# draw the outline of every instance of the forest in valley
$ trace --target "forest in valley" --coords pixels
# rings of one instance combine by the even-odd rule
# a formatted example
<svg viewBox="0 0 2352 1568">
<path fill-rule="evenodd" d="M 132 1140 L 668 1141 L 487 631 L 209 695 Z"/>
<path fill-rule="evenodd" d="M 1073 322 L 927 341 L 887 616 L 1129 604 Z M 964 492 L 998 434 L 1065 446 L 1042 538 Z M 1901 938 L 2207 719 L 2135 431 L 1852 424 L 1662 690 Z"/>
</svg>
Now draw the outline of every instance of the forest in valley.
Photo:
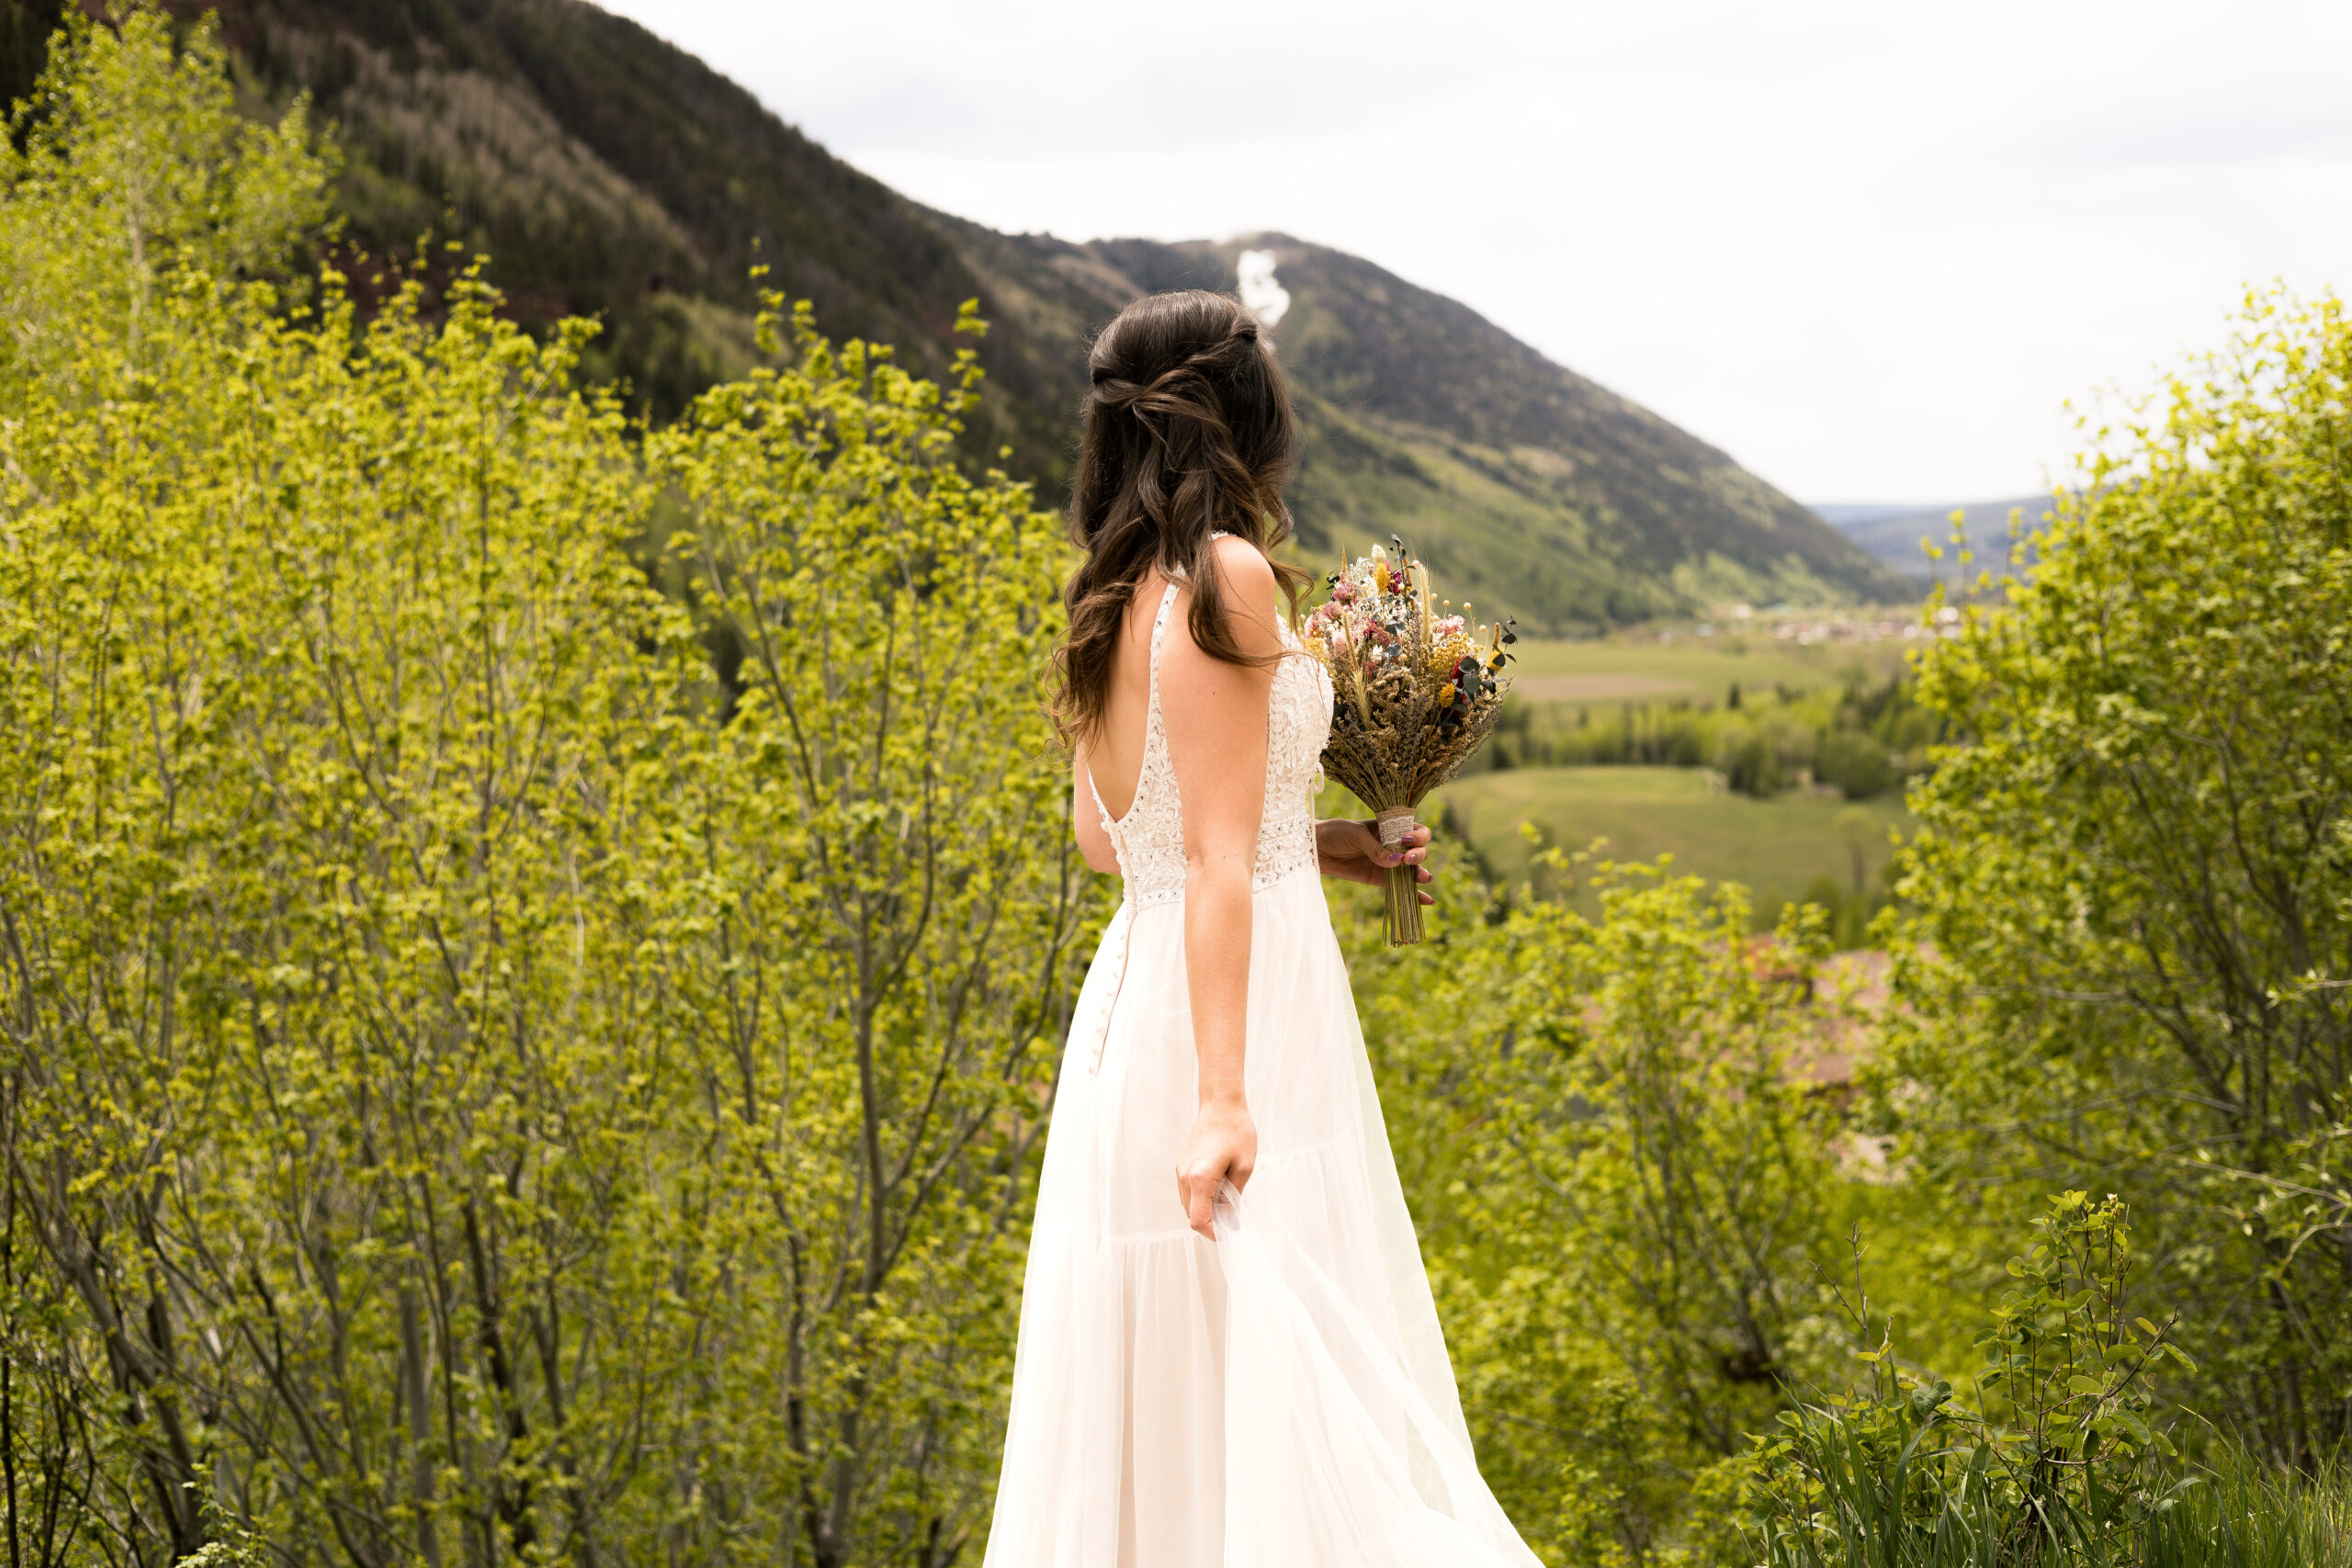
<svg viewBox="0 0 2352 1568">
<path fill-rule="evenodd" d="M 0 150 L 0 1518 L 6 1564 L 978 1564 L 985 1547 L 1031 1202 L 1070 1002 L 1117 890 L 1079 863 L 1042 686 L 1069 547 L 984 426 L 986 322 L 965 308 L 958 355 L 921 377 L 762 280 L 747 365 L 656 419 L 595 367 L 595 321 L 519 322 L 470 252 L 355 280 L 334 212 L 335 139 L 305 107 L 252 115 L 214 34 L 139 7 L 102 25 L 70 16 Z M 2248 298 L 2226 350 L 2149 390 L 2034 538 L 2031 571 L 1999 592 L 1937 597 L 1898 696 L 1851 723 L 1857 798 L 1901 755 L 1911 820 L 1866 938 L 1890 957 L 1883 996 L 1862 994 L 1820 905 L 1794 902 L 1759 936 L 1745 889 L 1544 841 L 1518 882 L 1452 855 L 1427 944 L 1390 950 L 1369 891 L 1331 892 L 1395 1148 L 1485 1472 L 1532 1546 L 1557 1568 L 2352 1563 L 2352 330 L 2335 299 Z M 1510 744 L 1603 745 L 1561 727 Z"/>
</svg>

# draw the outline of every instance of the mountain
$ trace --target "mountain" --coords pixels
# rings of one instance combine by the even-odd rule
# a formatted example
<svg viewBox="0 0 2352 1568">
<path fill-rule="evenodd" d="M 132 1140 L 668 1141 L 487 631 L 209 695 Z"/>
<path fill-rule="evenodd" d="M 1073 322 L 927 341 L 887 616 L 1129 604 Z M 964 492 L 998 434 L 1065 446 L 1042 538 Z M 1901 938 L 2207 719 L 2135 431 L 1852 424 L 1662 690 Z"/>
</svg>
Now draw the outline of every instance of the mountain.
<svg viewBox="0 0 2352 1568">
<path fill-rule="evenodd" d="M 2007 557 L 2009 519 L 2013 511 L 2019 513 L 2030 530 L 2052 506 L 2047 492 L 1996 501 L 1924 505 L 1914 503 L 1817 503 L 1811 509 L 1847 538 L 1889 568 L 1921 581 L 1953 581 L 1957 562 L 1950 553 L 1952 513 L 1960 511 L 1973 556 L 1968 574 Z M 1929 558 L 1922 546 L 1925 540 L 1948 552 L 1941 561 Z"/>
<path fill-rule="evenodd" d="M 345 268 L 361 288 L 386 288 L 400 266 L 433 280 L 444 252 L 418 247 L 427 231 L 486 254 L 516 316 L 535 325 L 579 312 L 605 321 L 590 369 L 627 378 L 639 409 L 656 420 L 674 413 L 698 389 L 752 363 L 751 266 L 764 263 L 771 285 L 812 300 L 827 333 L 892 343 L 913 368 L 943 367 L 957 303 L 977 296 L 993 328 L 982 353 L 989 376 L 978 434 L 1055 503 L 1066 484 L 1090 333 L 1138 293 L 1180 286 L 1232 289 L 1242 249 L 1270 250 L 1291 304 L 1275 334 L 1309 439 L 1292 500 L 1308 559 L 1404 534 L 1452 594 L 1547 633 L 1596 628 L 1725 600 L 1907 599 L 1916 586 L 1715 448 L 1540 355 L 1465 307 L 1346 254 L 1275 233 L 1213 244 L 1012 236 L 925 208 L 840 161 L 697 59 L 580 0 L 170 0 L 187 16 L 213 9 L 257 112 L 308 93 L 344 146 Z M 30 82 L 34 44 L 58 0 L 0 0 L 0 82 Z"/>
</svg>

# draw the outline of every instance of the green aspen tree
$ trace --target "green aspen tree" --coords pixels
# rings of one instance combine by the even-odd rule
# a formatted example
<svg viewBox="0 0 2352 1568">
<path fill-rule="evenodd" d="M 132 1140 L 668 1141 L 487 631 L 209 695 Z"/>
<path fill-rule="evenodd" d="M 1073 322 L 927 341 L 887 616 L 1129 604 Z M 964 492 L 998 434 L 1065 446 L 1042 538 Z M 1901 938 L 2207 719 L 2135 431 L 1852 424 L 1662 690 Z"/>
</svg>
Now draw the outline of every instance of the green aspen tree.
<svg viewBox="0 0 2352 1568">
<path fill-rule="evenodd" d="M 2123 1192 L 2199 1370 L 2185 1392 L 2273 1461 L 2311 1463 L 2352 1435 L 2352 330 L 2336 300 L 2251 298 L 2235 342 L 2102 430 L 2083 488 L 2033 541 L 2034 570 L 1999 603 L 1969 604 L 1957 637 L 1937 643 L 1919 664 L 1921 699 L 1961 736 L 1911 801 L 1922 828 L 1902 860 L 1899 896 L 1911 903 L 1886 1062 L 1887 1115 L 1917 1137 L 1919 1155 L 1967 1188 L 2005 1190 L 2022 1206 L 2060 1187 Z"/>
<path fill-rule="evenodd" d="M 217 44 L 141 11 L 53 51 L 42 118 L 0 197 L 0 283 L 19 318 L 0 376 L 0 1466 L 10 1550 L 45 1562 L 156 1561 L 247 1547 L 300 1562 L 949 1562 L 983 1529 L 1027 1201 L 1084 895 L 1036 695 L 1059 549 L 1021 488 L 954 462 L 971 371 L 944 394 L 856 344 L 831 353 L 799 327 L 787 369 L 713 392 L 687 428 L 635 443 L 613 391 L 576 386 L 582 322 L 533 343 L 473 273 L 428 301 L 411 287 L 363 321 L 329 272 L 302 295 L 266 279 L 316 223 L 326 162 L 291 124 L 241 126 Z M 660 516 L 686 519 L 708 630 L 752 650 L 717 680 L 685 609 L 656 593 L 627 550 Z"/>
<path fill-rule="evenodd" d="M 978 374 L 968 350 L 945 390 L 900 372 L 882 349 L 853 342 L 835 348 L 771 297 L 759 331 L 784 367 L 711 391 L 648 444 L 648 464 L 676 500 L 675 554 L 705 610 L 738 648 L 732 716 L 707 767 L 689 784 L 708 889 L 708 934 L 676 972 L 711 1121 L 712 1175 L 746 1216 L 737 1267 L 776 1275 L 783 1293 L 761 1304 L 761 1330 L 786 1351 L 771 1396 L 782 1402 L 780 1493 L 760 1506 L 783 1511 L 818 1565 L 879 1560 L 944 1566 L 977 1539 L 993 1474 L 997 1394 L 1009 1366 L 1029 1162 L 1048 1101 L 1077 932 L 1098 913 L 1067 832 L 1067 770 L 1041 726 L 1039 675 L 1058 625 L 1054 589 L 1067 560 L 1054 524 L 999 473 L 973 479 L 949 460 Z"/>
</svg>

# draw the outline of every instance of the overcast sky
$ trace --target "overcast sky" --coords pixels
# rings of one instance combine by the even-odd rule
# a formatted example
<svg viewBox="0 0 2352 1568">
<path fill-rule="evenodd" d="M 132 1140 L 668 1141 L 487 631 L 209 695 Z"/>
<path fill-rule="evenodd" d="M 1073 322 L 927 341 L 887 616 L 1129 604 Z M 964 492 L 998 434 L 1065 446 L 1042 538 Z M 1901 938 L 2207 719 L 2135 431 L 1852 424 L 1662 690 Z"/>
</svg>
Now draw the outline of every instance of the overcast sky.
<svg viewBox="0 0 2352 1568">
<path fill-rule="evenodd" d="M 2306 294 L 2346 285 L 2352 262 L 2352 3 L 1978 0 L 1964 6 L 1819 0 L 1619 0 L 1619 4 L 1116 4 L 1112 0 L 603 0 L 710 62 L 838 154 L 923 202 L 1007 231 L 1210 239 L 1270 229 L 1346 249 L 1465 302 L 1562 363 L 1654 408 L 1804 501 L 1935 502 L 2021 494 L 2063 473 L 2079 443 L 2064 405 L 2150 385 L 2161 368 L 2222 342 L 2244 285 L 2279 278 Z"/>
</svg>

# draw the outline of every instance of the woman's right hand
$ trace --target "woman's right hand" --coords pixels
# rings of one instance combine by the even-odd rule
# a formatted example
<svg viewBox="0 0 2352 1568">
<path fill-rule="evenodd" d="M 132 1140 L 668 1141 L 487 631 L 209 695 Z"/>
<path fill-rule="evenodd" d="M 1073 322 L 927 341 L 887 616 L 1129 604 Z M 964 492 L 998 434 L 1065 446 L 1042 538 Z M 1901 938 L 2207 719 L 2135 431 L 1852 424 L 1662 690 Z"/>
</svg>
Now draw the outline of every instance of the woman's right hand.
<svg viewBox="0 0 2352 1568">
<path fill-rule="evenodd" d="M 1434 874 L 1425 864 L 1432 834 L 1428 825 L 1416 825 L 1394 849 L 1382 843 L 1376 821 L 1344 818 L 1317 819 L 1313 825 L 1321 874 L 1379 887 L 1385 886 L 1388 870 L 1398 865 L 1413 866 L 1416 882 L 1427 885 Z M 1424 889 L 1417 892 L 1422 905 L 1434 905 L 1435 897 Z"/>
<path fill-rule="evenodd" d="M 1177 1176 L 1179 1197 L 1192 1229 L 1205 1238 L 1215 1240 L 1212 1219 L 1215 1198 L 1221 1185 L 1228 1180 L 1238 1192 L 1245 1186 L 1254 1166 L 1258 1142 L 1254 1123 L 1245 1104 L 1238 1100 L 1204 1100 L 1178 1162 Z"/>
</svg>

